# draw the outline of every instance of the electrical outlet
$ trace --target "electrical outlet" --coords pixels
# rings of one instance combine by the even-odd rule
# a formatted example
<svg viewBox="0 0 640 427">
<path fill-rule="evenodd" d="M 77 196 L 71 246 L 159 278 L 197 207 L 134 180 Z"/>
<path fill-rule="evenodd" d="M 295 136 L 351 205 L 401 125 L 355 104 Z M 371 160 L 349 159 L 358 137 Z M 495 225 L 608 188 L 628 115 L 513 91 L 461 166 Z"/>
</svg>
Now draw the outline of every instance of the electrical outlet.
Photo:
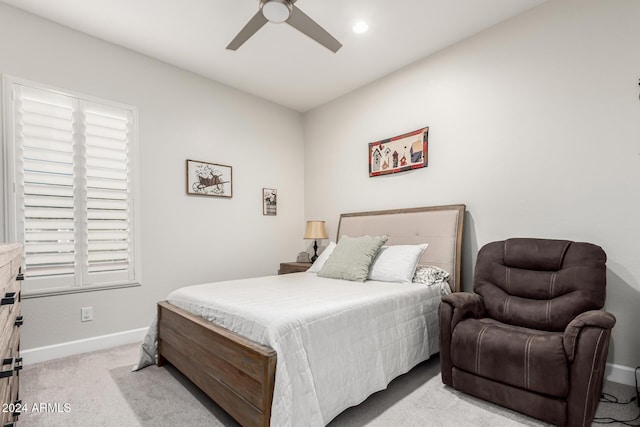
<svg viewBox="0 0 640 427">
<path fill-rule="evenodd" d="M 81 309 L 81 322 L 93 321 L 93 307 L 84 307 L 82 308 Z"/>
</svg>

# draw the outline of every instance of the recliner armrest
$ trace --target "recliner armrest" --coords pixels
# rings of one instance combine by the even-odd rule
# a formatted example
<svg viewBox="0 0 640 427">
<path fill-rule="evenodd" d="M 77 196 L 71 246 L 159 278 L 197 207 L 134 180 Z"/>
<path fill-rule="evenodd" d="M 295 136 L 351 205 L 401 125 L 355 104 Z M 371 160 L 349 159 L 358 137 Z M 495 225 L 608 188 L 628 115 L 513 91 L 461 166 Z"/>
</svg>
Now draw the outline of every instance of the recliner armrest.
<svg viewBox="0 0 640 427">
<path fill-rule="evenodd" d="M 563 346 L 566 354 L 569 361 L 573 361 L 575 356 L 576 343 L 581 330 L 586 327 L 594 327 L 611 330 L 616 322 L 616 317 L 612 314 L 602 310 L 592 310 L 580 314 L 569 323 L 565 329 L 563 339 Z"/>
<path fill-rule="evenodd" d="M 451 357 L 452 351 L 451 346 L 453 331 L 457 324 L 466 318 L 475 318 L 484 316 L 485 309 L 482 297 L 477 294 L 465 292 L 457 292 L 443 296 L 438 311 L 440 326 L 439 336 L 440 352 L 441 375 L 443 383 L 453 387 L 453 365 Z"/>
<path fill-rule="evenodd" d="M 450 305 L 454 308 L 450 327 L 452 332 L 458 322 L 466 318 L 479 318 L 484 316 L 485 310 L 484 303 L 481 296 L 477 294 L 468 292 L 456 292 L 442 297 L 442 302 Z"/>
</svg>

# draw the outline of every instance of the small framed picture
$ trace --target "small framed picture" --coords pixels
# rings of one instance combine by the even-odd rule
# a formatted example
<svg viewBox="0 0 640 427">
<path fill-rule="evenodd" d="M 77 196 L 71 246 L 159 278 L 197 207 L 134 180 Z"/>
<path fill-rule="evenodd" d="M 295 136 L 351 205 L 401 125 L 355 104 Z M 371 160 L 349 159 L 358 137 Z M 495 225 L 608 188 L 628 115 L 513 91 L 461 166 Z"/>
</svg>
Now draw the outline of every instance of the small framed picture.
<svg viewBox="0 0 640 427">
<path fill-rule="evenodd" d="M 263 188 L 263 193 L 262 197 L 263 203 L 263 215 L 271 216 L 275 216 L 277 213 L 277 189 Z"/>
<path fill-rule="evenodd" d="M 192 160 L 186 160 L 186 186 L 187 194 L 192 195 L 223 197 L 232 198 L 232 167 L 227 165 L 218 164 Z"/>
</svg>

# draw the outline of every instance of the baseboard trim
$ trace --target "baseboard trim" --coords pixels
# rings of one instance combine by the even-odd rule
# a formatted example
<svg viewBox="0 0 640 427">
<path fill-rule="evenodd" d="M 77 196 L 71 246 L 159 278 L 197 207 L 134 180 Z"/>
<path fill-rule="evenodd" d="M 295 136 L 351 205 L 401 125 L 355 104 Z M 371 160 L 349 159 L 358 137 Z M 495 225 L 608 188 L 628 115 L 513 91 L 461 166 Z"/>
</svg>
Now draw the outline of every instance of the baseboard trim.
<svg viewBox="0 0 640 427">
<path fill-rule="evenodd" d="M 635 386 L 635 369 L 630 367 L 609 363 L 607 363 L 605 370 L 605 378 L 609 381 L 628 385 Z"/>
<path fill-rule="evenodd" d="M 78 354 L 90 352 L 142 341 L 147 333 L 148 327 L 126 331 L 84 339 L 30 349 L 22 350 L 20 352 L 23 359 L 23 365 L 28 365 Z"/>
</svg>

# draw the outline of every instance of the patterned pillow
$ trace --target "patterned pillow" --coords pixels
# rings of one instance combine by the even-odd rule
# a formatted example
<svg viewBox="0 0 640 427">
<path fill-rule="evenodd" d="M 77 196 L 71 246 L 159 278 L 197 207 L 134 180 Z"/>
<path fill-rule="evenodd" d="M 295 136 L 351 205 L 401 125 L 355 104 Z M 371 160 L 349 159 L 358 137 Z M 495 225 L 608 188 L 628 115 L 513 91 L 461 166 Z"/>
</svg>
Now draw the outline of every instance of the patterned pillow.
<svg viewBox="0 0 640 427">
<path fill-rule="evenodd" d="M 443 295 L 451 292 L 448 282 L 450 275 L 447 271 L 435 266 L 423 265 L 416 268 L 412 282 L 424 284 L 428 286 L 439 284 L 441 288 L 441 292 Z"/>
</svg>

